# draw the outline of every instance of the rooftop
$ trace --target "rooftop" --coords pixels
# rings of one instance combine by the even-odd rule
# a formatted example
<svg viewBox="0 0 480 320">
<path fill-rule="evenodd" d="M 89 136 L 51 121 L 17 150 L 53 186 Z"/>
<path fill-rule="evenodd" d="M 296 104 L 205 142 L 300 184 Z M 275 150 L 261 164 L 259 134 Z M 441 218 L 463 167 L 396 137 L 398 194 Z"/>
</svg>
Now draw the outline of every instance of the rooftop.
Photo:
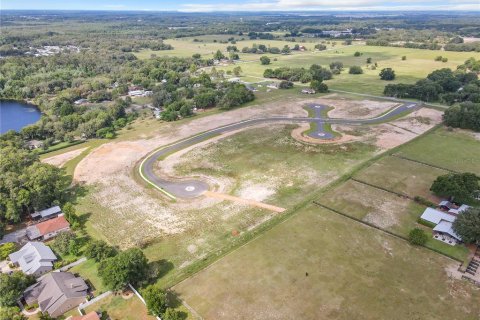
<svg viewBox="0 0 480 320">
<path fill-rule="evenodd" d="M 47 246 L 40 242 L 29 242 L 24 246 L 20 250 L 9 255 L 11 261 L 19 265 L 23 272 L 27 274 L 34 274 L 37 270 L 43 266 L 49 267 L 53 267 L 53 261 L 57 260 L 57 258 L 51 249 Z"/>
</svg>

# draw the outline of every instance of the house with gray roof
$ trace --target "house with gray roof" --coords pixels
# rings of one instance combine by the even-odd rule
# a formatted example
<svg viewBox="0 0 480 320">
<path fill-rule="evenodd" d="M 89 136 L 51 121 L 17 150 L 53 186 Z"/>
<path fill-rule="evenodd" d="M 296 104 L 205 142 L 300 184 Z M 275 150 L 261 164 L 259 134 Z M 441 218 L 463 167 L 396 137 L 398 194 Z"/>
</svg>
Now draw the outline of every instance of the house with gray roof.
<svg viewBox="0 0 480 320">
<path fill-rule="evenodd" d="M 42 210 L 34 212 L 31 216 L 34 219 L 41 219 L 41 220 L 53 218 L 57 216 L 62 213 L 62 212 L 59 206 L 56 206 Z"/>
<path fill-rule="evenodd" d="M 58 317 L 70 310 L 76 307 L 80 304 L 85 301 L 88 294 L 88 287 L 83 279 L 68 272 L 52 272 L 39 279 L 37 283 L 26 289 L 24 293 L 24 298 L 27 305 L 31 306 L 37 304 L 42 312 L 46 312 L 52 317 Z"/>
<path fill-rule="evenodd" d="M 29 242 L 20 249 L 20 250 L 9 255 L 11 262 L 20 268 L 25 274 L 32 275 L 37 277 L 50 271 L 53 269 L 53 263 L 58 259 L 53 252 L 49 247 L 44 244 L 40 242 Z"/>
<path fill-rule="evenodd" d="M 433 235 L 435 239 L 440 240 L 451 245 L 454 245 L 458 243 L 461 243 L 462 241 L 461 237 L 457 234 L 455 232 L 452 227 L 453 226 L 452 222 L 441 220 L 433 229 Z"/>
<path fill-rule="evenodd" d="M 437 224 L 442 220 L 453 222 L 456 218 L 456 216 L 442 211 L 431 208 L 426 208 L 420 218 L 425 221 L 429 222 L 436 225 Z"/>
</svg>

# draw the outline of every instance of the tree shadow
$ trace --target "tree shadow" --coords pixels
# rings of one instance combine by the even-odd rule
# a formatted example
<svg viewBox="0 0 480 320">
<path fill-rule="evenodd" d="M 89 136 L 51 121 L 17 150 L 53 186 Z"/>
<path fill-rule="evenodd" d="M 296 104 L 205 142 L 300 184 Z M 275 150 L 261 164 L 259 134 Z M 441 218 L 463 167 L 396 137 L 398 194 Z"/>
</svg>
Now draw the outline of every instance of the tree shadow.
<svg viewBox="0 0 480 320">
<path fill-rule="evenodd" d="M 149 263 L 150 277 L 149 277 L 151 281 L 155 281 L 155 280 L 164 276 L 174 268 L 174 264 L 166 259 L 162 259 L 157 261 L 153 261 Z"/>
</svg>

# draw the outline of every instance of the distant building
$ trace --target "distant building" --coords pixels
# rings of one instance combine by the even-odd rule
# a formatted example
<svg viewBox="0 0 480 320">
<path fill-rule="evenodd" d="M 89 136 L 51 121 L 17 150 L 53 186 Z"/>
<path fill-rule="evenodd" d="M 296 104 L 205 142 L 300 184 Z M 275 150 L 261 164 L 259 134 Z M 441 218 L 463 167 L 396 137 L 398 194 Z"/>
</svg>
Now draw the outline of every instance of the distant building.
<svg viewBox="0 0 480 320">
<path fill-rule="evenodd" d="M 31 240 L 47 240 L 54 237 L 59 233 L 71 230 L 70 229 L 70 225 L 63 215 L 60 215 L 56 218 L 52 219 L 27 227 L 27 237 Z"/>
<path fill-rule="evenodd" d="M 131 90 L 133 91 L 129 91 L 128 94 L 130 96 L 144 96 L 145 92 L 144 90 Z"/>
<path fill-rule="evenodd" d="M 301 93 L 306 94 L 315 94 L 315 90 L 310 88 L 304 88 L 306 89 L 302 89 Z"/>
<path fill-rule="evenodd" d="M 76 277 L 71 273 L 67 272 L 52 272 L 43 277 L 35 284 L 26 289 L 24 293 L 25 302 L 30 306 L 37 304 L 42 312 L 46 312 L 52 317 L 56 318 L 62 315 L 66 312 L 76 307 L 80 304 L 85 301 L 88 293 L 88 286 L 82 278 Z"/>
<path fill-rule="evenodd" d="M 442 220 L 453 222 L 456 218 L 455 216 L 432 208 L 426 208 L 424 212 L 421 216 L 420 218 L 425 221 L 429 222 L 436 225 L 437 224 Z"/>
<path fill-rule="evenodd" d="M 30 216 L 34 219 L 39 219 L 44 220 L 56 217 L 57 216 L 62 213 L 62 212 L 59 206 L 55 206 L 50 208 L 35 212 Z"/>
<path fill-rule="evenodd" d="M 35 149 L 43 147 L 43 142 L 38 140 L 31 140 L 27 142 L 28 147 L 32 150 Z"/>
<path fill-rule="evenodd" d="M 83 98 L 81 99 L 79 99 L 74 102 L 75 105 L 81 105 L 88 102 L 88 100 Z"/>
<path fill-rule="evenodd" d="M 449 244 L 454 245 L 458 243 L 461 243 L 462 241 L 461 237 L 455 233 L 452 227 L 452 222 L 441 220 L 433 229 L 433 237 L 438 240 L 440 240 Z"/>
<path fill-rule="evenodd" d="M 44 244 L 40 242 L 29 242 L 20 249 L 20 250 L 9 255 L 9 257 L 12 263 L 20 268 L 24 273 L 28 275 L 32 275 L 37 277 L 53 269 L 53 263 L 58 259 L 53 252 L 49 247 Z"/>
<path fill-rule="evenodd" d="M 470 208 L 470 206 L 463 204 L 460 207 L 456 208 L 451 208 L 448 212 L 451 214 L 457 215 L 464 212 L 465 211 Z"/>
</svg>

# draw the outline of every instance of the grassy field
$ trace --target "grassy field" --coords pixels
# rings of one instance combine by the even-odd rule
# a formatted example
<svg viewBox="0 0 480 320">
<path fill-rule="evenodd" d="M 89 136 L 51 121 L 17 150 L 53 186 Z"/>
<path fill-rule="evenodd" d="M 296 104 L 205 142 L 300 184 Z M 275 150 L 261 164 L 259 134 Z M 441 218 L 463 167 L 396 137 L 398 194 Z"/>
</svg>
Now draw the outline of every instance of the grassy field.
<svg viewBox="0 0 480 320">
<path fill-rule="evenodd" d="M 344 63 L 345 71 L 326 82 L 330 88 L 354 92 L 381 95 L 386 84 L 391 83 L 412 83 L 426 76 L 432 71 L 442 68 L 450 68 L 454 69 L 470 57 L 480 58 L 480 53 L 458 52 L 449 52 L 430 50 L 388 47 L 367 46 L 360 43 L 355 43 L 351 46 L 344 46 L 338 41 L 336 47 L 329 45 L 328 50 L 319 52 L 313 50 L 314 43 L 302 43 L 308 50 L 304 52 L 295 52 L 289 55 L 277 55 L 265 54 L 271 58 L 271 64 L 267 66 L 260 65 L 259 59 L 261 55 L 239 53 L 241 61 L 236 64 L 242 66 L 243 74 L 253 79 L 263 78 L 263 73 L 266 68 L 291 67 L 308 67 L 313 63 L 327 66 L 334 61 L 340 61 Z M 219 49 L 224 51 L 229 44 L 214 43 L 211 37 L 202 42 L 193 42 L 192 38 L 165 40 L 174 46 L 175 50 L 165 51 L 143 51 L 135 55 L 140 58 L 145 59 L 150 57 L 152 53 L 158 56 L 164 55 L 185 57 L 190 56 L 194 53 L 199 53 L 209 58 Z M 276 40 L 247 40 L 238 42 L 236 46 L 240 49 L 246 46 L 251 47 L 254 43 L 280 47 L 286 44 L 293 45 L 294 43 Z M 396 73 L 396 80 L 388 82 L 380 80 L 378 75 L 381 68 L 392 67 Z M 364 73 L 360 75 L 348 75 L 348 66 L 357 65 L 363 67 Z M 366 63 L 366 58 L 372 58 L 372 63 L 378 63 L 376 70 L 371 70 Z M 449 59 L 446 63 L 433 60 L 440 55 Z M 231 70 L 235 65 L 225 67 L 217 67 L 217 69 Z M 357 51 L 361 52 L 361 56 L 355 58 L 354 54 Z M 406 56 L 406 60 L 402 60 L 402 56 Z"/>
<path fill-rule="evenodd" d="M 369 167 L 358 173 L 355 178 L 364 182 L 390 190 L 398 193 L 405 194 L 411 197 L 420 196 L 434 201 L 439 200 L 429 190 L 432 183 L 437 177 L 448 173 L 448 171 L 443 170 L 424 165 L 416 162 L 406 160 L 392 156 L 388 156 L 374 163 Z"/>
<path fill-rule="evenodd" d="M 352 143 L 341 146 L 337 145 L 306 145 L 298 142 L 291 137 L 290 133 L 295 126 L 289 125 L 276 125 L 266 127 L 250 129 L 206 146 L 199 150 L 195 149 L 186 154 L 176 166 L 179 176 L 199 174 L 222 178 L 233 179 L 234 185 L 230 192 L 234 195 L 262 201 L 283 207 L 290 207 L 301 200 L 309 193 L 325 185 L 344 173 L 355 165 L 371 157 L 375 151 L 375 147 L 361 143 Z"/>
<path fill-rule="evenodd" d="M 286 221 L 189 279 L 175 286 L 174 290 L 205 319 L 262 319 L 266 317 L 288 319 L 298 318 L 307 319 L 438 319 L 440 314 L 442 318 L 469 320 L 478 318 L 480 307 L 476 302 L 480 297 L 480 292 L 468 283 L 449 280 L 444 269 L 452 261 L 425 249 L 412 247 L 406 242 L 351 221 L 332 212 L 313 206 L 308 206 Z"/>
<path fill-rule="evenodd" d="M 459 130 L 450 131 L 444 128 L 441 128 L 402 148 L 398 154 L 407 158 L 423 162 L 440 167 L 456 171 L 469 172 L 480 174 L 480 140 L 474 137 L 470 132 Z"/>
</svg>

